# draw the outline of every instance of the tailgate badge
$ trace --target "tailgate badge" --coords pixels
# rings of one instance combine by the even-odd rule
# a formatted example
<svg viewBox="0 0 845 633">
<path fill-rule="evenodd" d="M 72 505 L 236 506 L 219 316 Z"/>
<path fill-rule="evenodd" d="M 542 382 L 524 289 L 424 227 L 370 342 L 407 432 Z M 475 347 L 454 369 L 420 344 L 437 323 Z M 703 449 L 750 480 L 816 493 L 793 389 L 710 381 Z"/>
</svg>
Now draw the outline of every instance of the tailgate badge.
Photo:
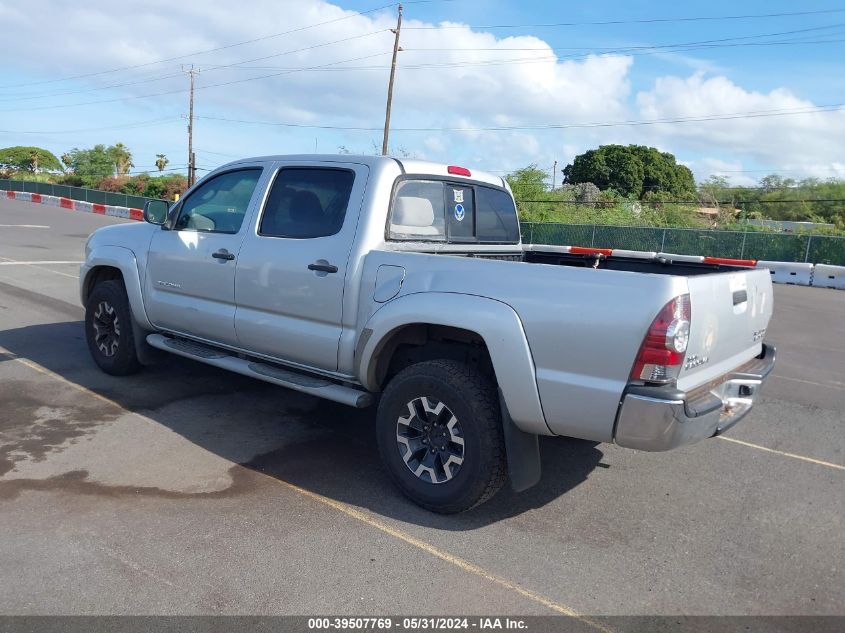
<svg viewBox="0 0 845 633">
<path fill-rule="evenodd" d="M 709 360 L 709 356 L 704 356 L 692 355 L 687 357 L 684 367 L 685 370 L 689 370 L 700 366 L 706 364 Z"/>
</svg>

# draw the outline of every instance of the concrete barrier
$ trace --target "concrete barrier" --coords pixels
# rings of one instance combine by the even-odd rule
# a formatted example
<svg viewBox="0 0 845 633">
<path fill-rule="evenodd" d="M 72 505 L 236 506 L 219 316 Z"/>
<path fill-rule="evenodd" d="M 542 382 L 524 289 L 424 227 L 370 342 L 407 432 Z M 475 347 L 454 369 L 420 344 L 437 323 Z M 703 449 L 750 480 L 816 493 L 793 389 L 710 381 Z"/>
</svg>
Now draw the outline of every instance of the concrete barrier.
<svg viewBox="0 0 845 633">
<path fill-rule="evenodd" d="M 814 286 L 839 289 L 845 290 L 845 267 L 822 264 L 816 264 L 814 270 L 812 284 Z"/>
<path fill-rule="evenodd" d="M 657 254 L 657 257 L 672 261 L 685 262 L 696 263 L 700 263 L 704 262 L 704 256 L 685 255 L 668 253 L 661 252 Z"/>
<path fill-rule="evenodd" d="M 770 270 L 772 281 L 778 283 L 810 286 L 812 281 L 814 265 L 809 263 L 771 262 L 773 261 L 758 261 L 756 267 L 759 268 L 766 268 Z"/>
<path fill-rule="evenodd" d="M 619 256 L 635 258 L 646 259 L 654 259 L 658 254 L 654 252 L 634 251 L 630 250 L 618 249 L 614 248 L 612 252 L 613 256 Z"/>
<path fill-rule="evenodd" d="M 73 200 L 68 198 L 34 193 L 5 190 L 0 193 L 7 198 L 36 203 L 71 210 L 85 212 L 138 221 L 144 221 L 142 209 L 117 206 Z"/>
</svg>

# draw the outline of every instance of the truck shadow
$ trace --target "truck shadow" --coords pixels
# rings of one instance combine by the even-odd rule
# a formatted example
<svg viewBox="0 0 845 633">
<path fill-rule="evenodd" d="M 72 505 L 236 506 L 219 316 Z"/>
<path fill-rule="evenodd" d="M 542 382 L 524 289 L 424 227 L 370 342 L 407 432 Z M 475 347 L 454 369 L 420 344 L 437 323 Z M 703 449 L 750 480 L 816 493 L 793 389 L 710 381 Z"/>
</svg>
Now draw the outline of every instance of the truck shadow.
<svg viewBox="0 0 845 633">
<path fill-rule="evenodd" d="M 406 522 L 449 530 L 470 530 L 550 504 L 581 483 L 599 466 L 603 455 L 596 443 L 564 438 L 541 438 L 543 476 L 538 485 L 518 495 L 506 484 L 499 494 L 481 507 L 461 515 L 439 516 L 417 507 L 399 493 L 381 467 L 374 434 L 375 409 L 355 410 L 173 356 L 160 366 L 146 368 L 136 377 L 114 378 L 101 373 L 90 358 L 83 336 L 82 321 L 69 321 L 0 331 L 0 345 L 10 353 L 0 355 L 0 363 L 14 362 L 14 358 L 32 361 L 70 382 L 113 400 L 124 410 L 138 412 L 198 446 L 231 462 L 233 480 L 246 469 L 302 488 L 326 497 Z M 50 393 L 40 381 L 33 406 L 50 406 Z M 215 415 L 190 414 L 209 398 L 214 398 Z M 30 368 L 14 372 L 15 377 L 29 372 L 33 381 L 42 380 Z M 102 402 L 103 416 L 115 415 L 114 407 Z M 264 478 L 252 475 L 253 488 L 259 487 Z M 13 400 L 18 392 L 3 393 L 3 400 Z M 85 463 L 74 466 L 84 471 Z M 272 417 L 278 417 L 278 425 L 272 423 Z M 241 483 L 238 490 L 249 492 Z"/>
</svg>

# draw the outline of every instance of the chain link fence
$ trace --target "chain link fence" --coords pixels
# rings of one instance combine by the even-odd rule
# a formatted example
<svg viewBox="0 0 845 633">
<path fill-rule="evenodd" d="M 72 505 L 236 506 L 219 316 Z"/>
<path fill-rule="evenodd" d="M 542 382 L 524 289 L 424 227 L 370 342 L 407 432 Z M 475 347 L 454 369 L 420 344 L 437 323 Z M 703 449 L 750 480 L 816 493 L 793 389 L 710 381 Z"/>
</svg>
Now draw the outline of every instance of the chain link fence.
<svg viewBox="0 0 845 633">
<path fill-rule="evenodd" d="M 705 256 L 772 261 L 817 263 L 845 266 L 845 237 L 776 233 L 753 231 L 746 232 L 713 230 L 595 225 L 576 225 L 557 223 L 522 223 L 522 240 L 527 243 L 558 245 L 572 245 Z"/>
<path fill-rule="evenodd" d="M 69 198 L 75 200 L 100 204 L 133 208 L 142 208 L 148 198 L 129 194 L 109 192 L 86 188 L 30 181 L 0 179 L 0 190 L 7 190 L 34 193 L 45 195 Z"/>
</svg>

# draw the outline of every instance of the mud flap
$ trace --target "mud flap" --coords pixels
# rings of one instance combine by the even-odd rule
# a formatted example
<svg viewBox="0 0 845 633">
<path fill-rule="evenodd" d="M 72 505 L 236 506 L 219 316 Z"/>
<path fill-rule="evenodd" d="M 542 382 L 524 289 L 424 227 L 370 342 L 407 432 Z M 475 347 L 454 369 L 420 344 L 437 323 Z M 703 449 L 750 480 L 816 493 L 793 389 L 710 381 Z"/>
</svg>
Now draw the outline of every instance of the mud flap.
<svg viewBox="0 0 845 633">
<path fill-rule="evenodd" d="M 167 358 L 168 354 L 149 345 L 146 340 L 146 336 L 151 333 L 140 326 L 137 321 L 133 317 L 132 324 L 132 330 L 135 343 L 136 354 L 141 365 L 146 366 L 151 366 L 159 364 Z"/>
<path fill-rule="evenodd" d="M 500 390 L 499 395 L 508 468 L 511 487 L 516 492 L 521 492 L 537 484 L 541 476 L 541 462 L 539 450 L 539 437 L 535 434 L 527 433 L 518 428 L 511 418 Z"/>
</svg>

